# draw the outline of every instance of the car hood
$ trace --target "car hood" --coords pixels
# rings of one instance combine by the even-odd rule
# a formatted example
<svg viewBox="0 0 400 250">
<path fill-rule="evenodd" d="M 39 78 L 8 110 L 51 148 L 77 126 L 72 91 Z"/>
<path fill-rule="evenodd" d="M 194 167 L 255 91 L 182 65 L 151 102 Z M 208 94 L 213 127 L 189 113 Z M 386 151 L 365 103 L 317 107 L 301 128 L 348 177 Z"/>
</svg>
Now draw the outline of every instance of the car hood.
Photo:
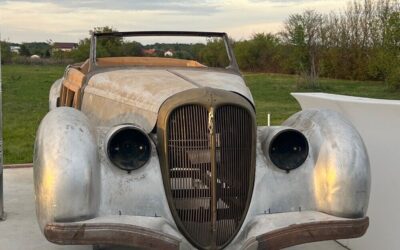
<svg viewBox="0 0 400 250">
<path fill-rule="evenodd" d="M 234 73 L 213 70 L 179 69 L 146 69 L 140 68 L 136 69 L 120 69 L 109 71 L 100 72 L 93 75 L 89 80 L 84 93 L 92 99 L 96 96 L 125 106 L 124 112 L 141 112 L 139 121 L 134 121 L 149 132 L 155 126 L 158 112 L 163 102 L 171 96 L 175 94 L 189 89 L 207 87 L 221 89 L 237 93 L 245 97 L 254 105 L 253 99 L 249 90 L 245 84 L 242 77 Z M 88 107 L 88 105 L 93 106 L 97 104 L 86 101 L 84 96 L 82 111 L 87 110 L 91 115 L 96 117 L 96 123 L 104 121 L 109 125 L 132 122 L 127 120 L 128 116 L 120 114 L 118 119 L 112 118 L 113 114 L 109 113 L 105 109 L 112 109 L 108 106 L 100 107 Z M 115 114 L 119 113 L 121 109 L 117 107 L 112 107 Z M 126 109 L 126 105 L 132 107 L 132 109 Z M 113 124 L 108 124 L 111 119 Z M 97 115 L 92 112 L 98 113 Z"/>
</svg>

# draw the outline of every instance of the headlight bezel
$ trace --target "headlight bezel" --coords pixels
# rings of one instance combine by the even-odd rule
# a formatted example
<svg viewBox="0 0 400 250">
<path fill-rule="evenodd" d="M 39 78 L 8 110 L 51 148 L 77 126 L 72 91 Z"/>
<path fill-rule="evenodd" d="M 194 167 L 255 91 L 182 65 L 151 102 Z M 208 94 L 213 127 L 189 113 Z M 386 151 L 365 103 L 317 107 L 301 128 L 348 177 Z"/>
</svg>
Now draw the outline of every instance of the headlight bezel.
<svg viewBox="0 0 400 250">
<path fill-rule="evenodd" d="M 291 128 L 284 128 L 273 135 L 273 136 L 269 143 L 268 156 L 270 160 L 276 167 L 289 173 L 289 172 L 298 168 L 304 164 L 307 159 L 309 155 L 310 146 L 307 137 L 301 131 Z M 292 144 L 298 144 L 300 141 L 302 148 L 299 149 L 303 152 L 288 152 L 287 148 L 296 146 Z M 274 144 L 278 144 L 284 147 L 283 151 L 285 151 L 284 153 L 275 151 L 276 145 Z M 293 140 L 297 140 L 297 143 L 293 143 Z M 281 145 L 282 142 L 287 145 Z M 276 150 L 282 150 L 282 148 Z"/>
<path fill-rule="evenodd" d="M 148 134 L 141 128 L 133 124 L 124 124 L 113 127 L 108 133 L 104 144 L 105 146 L 105 153 L 108 160 L 113 166 L 117 168 L 128 172 L 129 173 L 140 169 L 144 167 L 150 160 L 152 153 L 153 149 L 153 145 L 151 140 Z M 111 144 L 118 142 L 119 137 L 124 135 L 123 133 L 133 133 L 139 136 L 140 145 L 144 142 L 145 147 L 141 161 L 133 158 L 124 160 L 126 161 L 130 160 L 132 164 L 123 163 L 124 159 L 118 159 L 112 149 L 114 146 Z M 136 140 L 131 140 L 131 142 L 136 142 Z M 131 138 L 135 137 L 130 134 Z"/>
</svg>

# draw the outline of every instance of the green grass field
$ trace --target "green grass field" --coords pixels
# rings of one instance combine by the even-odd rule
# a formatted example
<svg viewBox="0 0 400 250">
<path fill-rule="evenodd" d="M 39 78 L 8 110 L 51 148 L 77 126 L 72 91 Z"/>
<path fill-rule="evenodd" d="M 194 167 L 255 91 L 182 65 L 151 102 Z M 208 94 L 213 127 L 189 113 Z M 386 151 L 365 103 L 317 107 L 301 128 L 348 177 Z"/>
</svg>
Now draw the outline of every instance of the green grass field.
<svg viewBox="0 0 400 250">
<path fill-rule="evenodd" d="M 59 66 L 37 66 L 15 65 L 5 65 L 2 67 L 3 109 L 3 117 L 4 159 L 5 163 L 21 163 L 32 162 L 33 145 L 37 128 L 42 118 L 46 113 L 48 109 L 48 94 L 51 84 L 63 74 L 65 67 Z M 265 125 L 267 121 L 267 113 L 271 113 L 272 117 L 271 121 L 273 125 L 278 125 L 291 115 L 301 109 L 295 100 L 290 94 L 292 92 L 310 92 L 310 90 L 296 88 L 298 79 L 296 76 L 273 74 L 245 74 L 247 84 L 252 92 L 256 103 L 257 115 L 257 121 L 259 125 Z M 315 90 L 331 93 L 389 99 L 400 99 L 400 92 L 387 91 L 382 82 L 365 82 L 349 81 L 326 79 L 321 79 L 321 89 Z"/>
<path fill-rule="evenodd" d="M 382 82 L 337 80 L 333 79 L 320 79 L 320 89 L 310 89 L 298 88 L 297 82 L 299 81 L 298 76 L 291 75 L 271 74 L 245 74 L 246 81 L 252 93 L 256 104 L 257 118 L 258 125 L 267 125 L 267 113 L 271 113 L 271 124 L 276 126 L 280 124 L 291 115 L 300 110 L 300 106 L 290 93 L 295 92 L 321 92 L 374 98 L 391 99 L 400 99 L 400 91 L 389 91 Z"/>
<path fill-rule="evenodd" d="M 32 162 L 33 145 L 37 128 L 42 118 L 48 110 L 48 95 L 50 87 L 55 80 L 63 75 L 64 67 L 56 66 L 36 66 L 14 65 L 3 65 L 2 70 L 3 111 L 4 163 L 21 163 Z"/>
</svg>

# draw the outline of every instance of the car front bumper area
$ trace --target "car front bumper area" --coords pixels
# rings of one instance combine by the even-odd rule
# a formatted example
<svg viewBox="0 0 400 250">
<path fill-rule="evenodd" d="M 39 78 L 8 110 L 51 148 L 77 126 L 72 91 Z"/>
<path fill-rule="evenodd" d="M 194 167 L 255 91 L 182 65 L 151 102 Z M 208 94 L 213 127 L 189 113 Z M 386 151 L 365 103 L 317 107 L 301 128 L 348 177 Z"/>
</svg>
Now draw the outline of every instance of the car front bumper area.
<svg viewBox="0 0 400 250">
<path fill-rule="evenodd" d="M 279 249 L 305 243 L 326 240 L 344 239 L 360 237 L 366 232 L 369 224 L 369 218 L 349 219 L 328 215 L 324 213 L 312 211 L 267 214 L 254 217 L 245 224 L 235 239 L 228 245 L 226 249 Z M 160 217 L 122 216 L 108 216 L 77 222 L 57 222 L 47 224 L 44 230 L 44 234 L 49 241 L 57 244 L 70 245 L 120 245 L 136 247 L 143 249 L 185 249 L 192 248 L 182 235 L 164 219 Z"/>
</svg>

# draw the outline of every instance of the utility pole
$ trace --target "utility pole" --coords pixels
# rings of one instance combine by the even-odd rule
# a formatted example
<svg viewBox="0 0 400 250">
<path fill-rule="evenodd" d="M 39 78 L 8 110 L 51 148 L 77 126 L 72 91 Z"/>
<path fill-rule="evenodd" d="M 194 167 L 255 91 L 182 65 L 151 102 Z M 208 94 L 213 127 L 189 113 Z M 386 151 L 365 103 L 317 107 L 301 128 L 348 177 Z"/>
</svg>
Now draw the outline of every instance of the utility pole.
<svg viewBox="0 0 400 250">
<path fill-rule="evenodd" d="M 1 66 L 2 68 L 1 59 L 1 45 L 0 47 L 0 221 L 5 220 L 6 216 L 5 215 L 4 208 L 3 189 L 3 144 L 2 115 L 2 75 Z M 0 42 L 1 40 L 1 35 L 0 37 Z"/>
</svg>

